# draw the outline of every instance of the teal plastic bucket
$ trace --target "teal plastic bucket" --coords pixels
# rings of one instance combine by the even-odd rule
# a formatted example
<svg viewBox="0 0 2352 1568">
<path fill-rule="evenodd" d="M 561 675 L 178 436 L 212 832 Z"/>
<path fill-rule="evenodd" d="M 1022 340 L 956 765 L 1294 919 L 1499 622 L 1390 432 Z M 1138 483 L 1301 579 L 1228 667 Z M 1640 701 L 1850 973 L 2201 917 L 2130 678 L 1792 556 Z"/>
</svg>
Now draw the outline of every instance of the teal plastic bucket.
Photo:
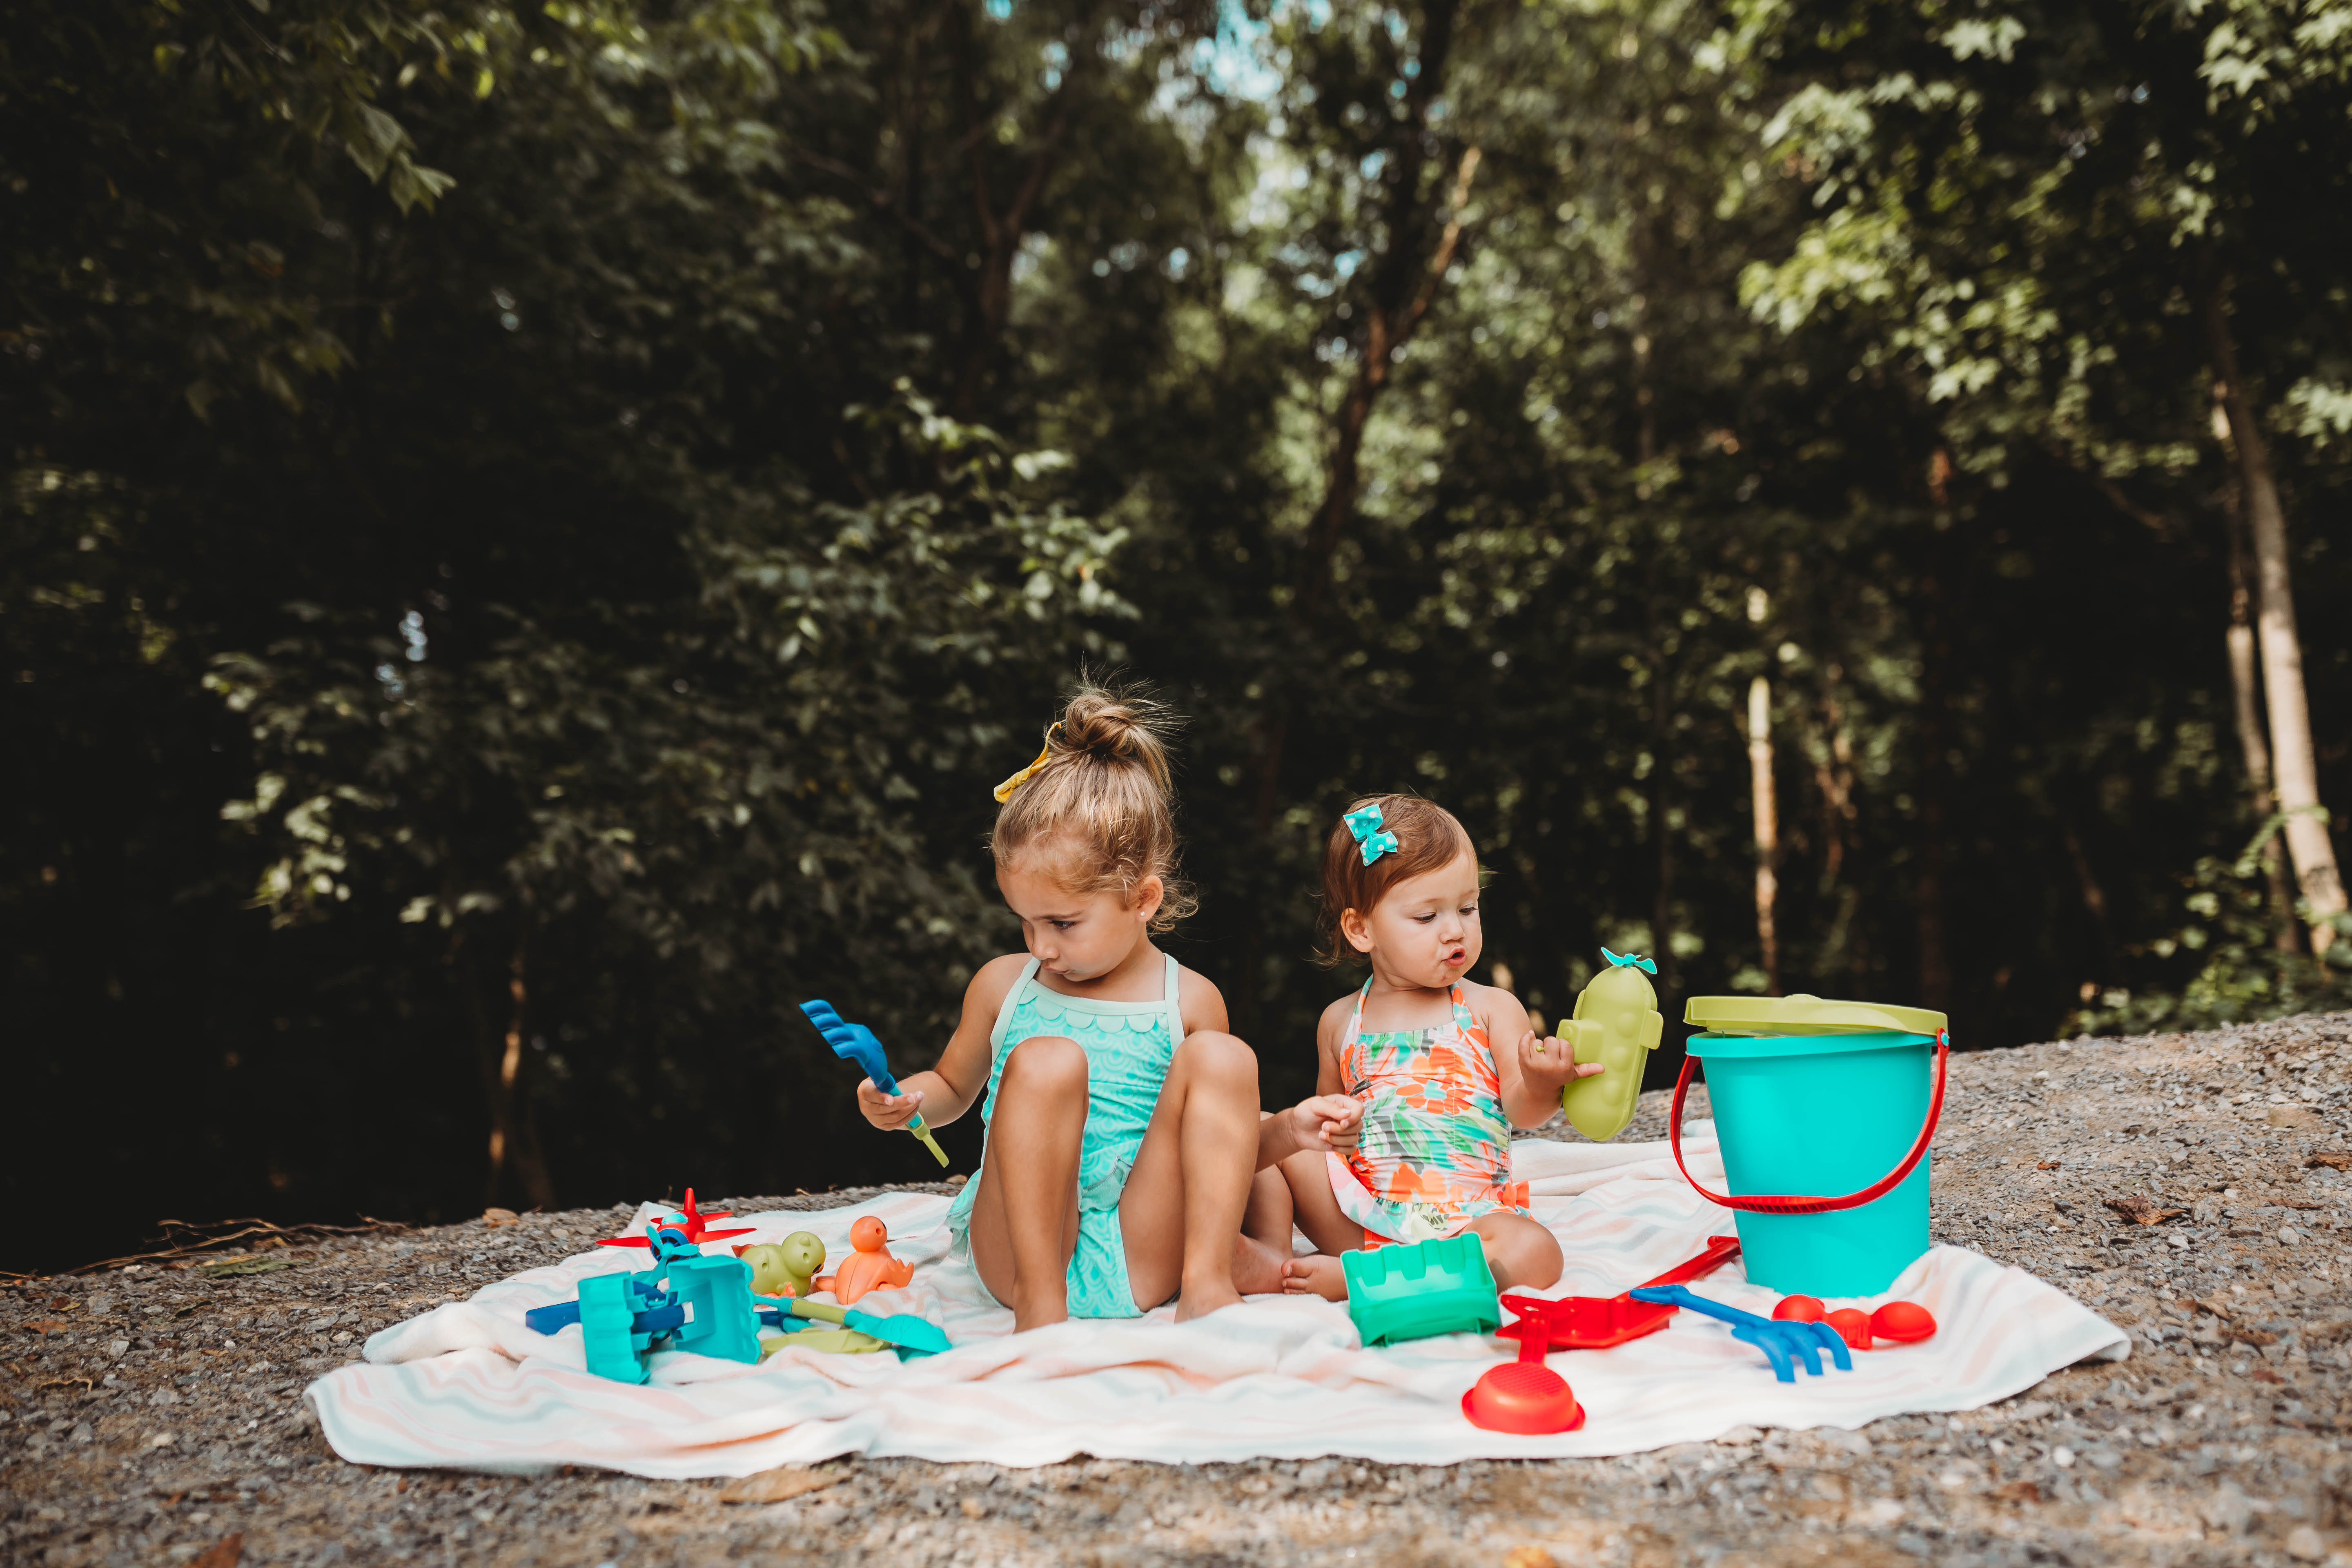
<svg viewBox="0 0 2352 1568">
<path fill-rule="evenodd" d="M 1935 1040 L 1921 1034 L 1863 1033 L 1809 1037 L 1695 1036 L 1686 1043 L 1689 1055 L 1702 1058 L 1730 1194 L 1740 1197 L 1773 1194 L 1832 1196 L 1864 1191 L 1897 1170 L 1919 1137 L 1933 1091 Z M 1850 1298 L 1881 1293 L 1929 1247 L 1930 1154 L 1899 1184 L 1868 1204 L 1832 1213 L 1736 1213 L 1747 1278 L 1785 1294 Z"/>
</svg>

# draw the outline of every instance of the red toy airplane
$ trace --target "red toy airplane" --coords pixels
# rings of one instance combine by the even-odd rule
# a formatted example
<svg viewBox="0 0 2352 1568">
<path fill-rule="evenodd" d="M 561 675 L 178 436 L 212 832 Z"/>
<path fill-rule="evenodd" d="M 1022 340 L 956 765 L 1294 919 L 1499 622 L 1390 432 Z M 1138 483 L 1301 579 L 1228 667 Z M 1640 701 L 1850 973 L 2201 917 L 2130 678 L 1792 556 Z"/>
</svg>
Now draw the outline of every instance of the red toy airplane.
<svg viewBox="0 0 2352 1568">
<path fill-rule="evenodd" d="M 753 1233 L 753 1226 L 712 1231 L 707 1228 L 709 1221 L 733 1217 L 728 1211 L 720 1211 L 706 1215 L 697 1210 L 694 1189 L 688 1188 L 686 1194 L 682 1218 L 665 1223 L 663 1228 L 682 1230 L 689 1243 L 696 1244 Z M 645 1235 L 599 1240 L 598 1245 L 646 1248 L 652 1245 Z"/>
</svg>

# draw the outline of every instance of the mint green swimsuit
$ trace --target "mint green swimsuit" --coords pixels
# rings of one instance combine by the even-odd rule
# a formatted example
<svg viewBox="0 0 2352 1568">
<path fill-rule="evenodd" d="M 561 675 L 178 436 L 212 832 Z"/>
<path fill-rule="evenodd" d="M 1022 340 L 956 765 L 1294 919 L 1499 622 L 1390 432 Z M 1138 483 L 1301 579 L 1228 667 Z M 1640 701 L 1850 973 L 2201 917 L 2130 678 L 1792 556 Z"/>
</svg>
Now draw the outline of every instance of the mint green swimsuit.
<svg viewBox="0 0 2352 1568">
<path fill-rule="evenodd" d="M 1088 1067 L 1088 1105 L 1077 1173 L 1080 1231 L 1066 1273 L 1067 1310 L 1073 1318 L 1136 1317 L 1150 1308 L 1136 1301 L 1129 1279 L 1118 1205 L 1184 1031 L 1178 1002 L 1179 965 L 1167 957 L 1164 998 L 1148 1002 L 1110 1002 L 1066 995 L 1035 984 L 1040 963 L 1032 958 L 1000 1009 L 991 1037 L 993 1058 L 982 1114 L 984 1126 L 991 1121 L 999 1079 L 1013 1047 L 1036 1037 L 1072 1038 L 1085 1051 Z M 970 1215 L 981 1183 L 977 1173 L 951 1205 L 948 1219 L 959 1249 L 968 1251 Z M 992 1145 L 983 1144 L 982 1170 Z"/>
</svg>

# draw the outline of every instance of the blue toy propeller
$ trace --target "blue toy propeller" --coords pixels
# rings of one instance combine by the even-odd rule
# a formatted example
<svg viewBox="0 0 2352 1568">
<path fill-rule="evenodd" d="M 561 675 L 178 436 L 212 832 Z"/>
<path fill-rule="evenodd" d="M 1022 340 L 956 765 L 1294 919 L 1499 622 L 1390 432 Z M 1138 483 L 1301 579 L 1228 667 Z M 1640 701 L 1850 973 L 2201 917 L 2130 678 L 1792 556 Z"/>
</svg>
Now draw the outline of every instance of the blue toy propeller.
<svg viewBox="0 0 2352 1568">
<path fill-rule="evenodd" d="M 1731 1324 L 1733 1336 L 1764 1352 L 1780 1382 L 1795 1383 L 1794 1361 L 1801 1359 L 1809 1375 L 1823 1375 L 1818 1351 L 1827 1348 L 1838 1370 L 1853 1370 L 1846 1342 L 1825 1323 L 1769 1319 L 1698 1296 L 1682 1286 L 1640 1287 L 1626 1293 L 1635 1300 L 1680 1307 Z"/>
<path fill-rule="evenodd" d="M 859 1067 L 880 1092 L 895 1096 L 901 1091 L 889 1069 L 882 1045 L 867 1026 L 845 1022 L 828 1002 L 819 999 L 802 1003 L 801 1008 L 831 1047 L 836 1056 Z M 906 1130 L 917 1136 L 944 1168 L 950 1161 L 918 1112 L 907 1124 Z"/>
</svg>

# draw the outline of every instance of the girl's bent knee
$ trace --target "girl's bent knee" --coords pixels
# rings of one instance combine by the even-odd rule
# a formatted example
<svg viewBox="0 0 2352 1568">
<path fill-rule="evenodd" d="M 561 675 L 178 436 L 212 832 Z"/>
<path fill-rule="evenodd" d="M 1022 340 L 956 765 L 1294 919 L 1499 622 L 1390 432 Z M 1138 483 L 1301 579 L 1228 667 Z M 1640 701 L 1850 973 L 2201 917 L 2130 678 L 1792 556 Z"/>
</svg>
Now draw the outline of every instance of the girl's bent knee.
<svg viewBox="0 0 2352 1568">
<path fill-rule="evenodd" d="M 1015 1086 L 1046 1089 L 1075 1087 L 1083 1092 L 1088 1078 L 1088 1063 L 1084 1048 L 1066 1037 L 1033 1037 L 1019 1043 L 1007 1053 L 1000 1080 L 1000 1089 Z"/>
<path fill-rule="evenodd" d="M 1202 1030 L 1188 1035 L 1179 1047 L 1178 1057 L 1194 1072 L 1208 1072 L 1220 1078 L 1244 1079 L 1255 1085 L 1258 1067 L 1254 1050 L 1237 1037 L 1219 1031 Z"/>
</svg>

